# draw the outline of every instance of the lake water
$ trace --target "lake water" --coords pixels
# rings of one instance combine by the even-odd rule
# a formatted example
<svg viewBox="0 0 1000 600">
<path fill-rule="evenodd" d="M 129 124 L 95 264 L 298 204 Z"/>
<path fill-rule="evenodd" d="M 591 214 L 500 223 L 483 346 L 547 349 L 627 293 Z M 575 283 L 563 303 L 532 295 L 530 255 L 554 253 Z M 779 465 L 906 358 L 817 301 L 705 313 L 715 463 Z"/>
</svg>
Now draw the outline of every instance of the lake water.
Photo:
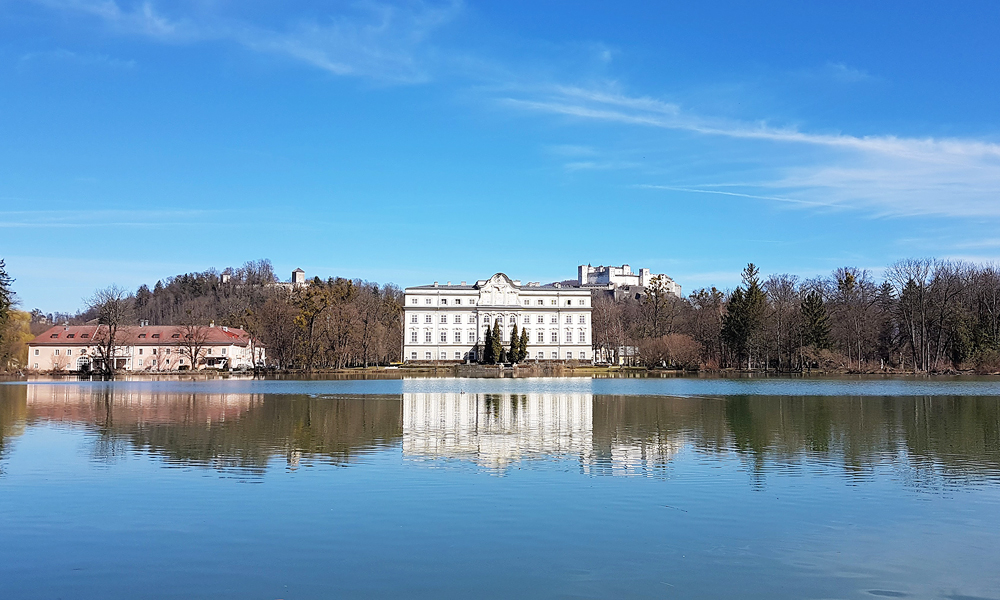
<svg viewBox="0 0 1000 600">
<path fill-rule="evenodd" d="M 997 380 L 555 379 L 433 379 L 354 381 L 247 381 L 0 384 L 0 598 L 895 598 L 1000 599 L 1000 384 Z"/>
</svg>

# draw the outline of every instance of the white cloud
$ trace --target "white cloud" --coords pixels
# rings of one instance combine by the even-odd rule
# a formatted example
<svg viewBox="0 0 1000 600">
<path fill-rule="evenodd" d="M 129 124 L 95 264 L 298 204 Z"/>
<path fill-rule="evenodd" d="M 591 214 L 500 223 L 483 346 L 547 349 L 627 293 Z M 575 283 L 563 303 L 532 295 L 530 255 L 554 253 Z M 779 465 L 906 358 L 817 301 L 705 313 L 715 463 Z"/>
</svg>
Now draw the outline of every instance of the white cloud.
<svg viewBox="0 0 1000 600">
<path fill-rule="evenodd" d="M 50 51 L 26 53 L 20 57 L 19 62 L 21 67 L 40 61 L 64 62 L 82 65 L 98 66 L 116 69 L 130 69 L 136 66 L 136 61 L 119 59 L 102 54 L 80 53 L 74 52 L 64 49 L 55 49 Z"/>
<path fill-rule="evenodd" d="M 744 183 L 746 189 L 756 188 L 764 192 L 744 194 L 751 197 L 814 205 L 862 208 L 878 215 L 905 216 L 915 215 L 1000 216 L 1000 144 L 970 139 L 903 138 L 889 135 L 865 136 L 808 133 L 796 129 L 709 118 L 683 110 L 676 104 L 648 97 L 635 97 L 615 92 L 568 87 L 552 87 L 517 97 L 511 95 L 500 100 L 503 105 L 521 110 L 562 115 L 582 121 L 602 121 L 634 126 L 674 130 L 751 143 L 771 144 L 758 151 L 758 162 L 774 176 Z M 788 161 L 788 153 L 777 150 L 808 147 L 817 151 Z M 666 186 L 699 189 L 704 186 Z M 733 195 L 737 192 L 713 192 Z"/>
<path fill-rule="evenodd" d="M 351 5 L 348 11 L 319 18 L 294 20 L 281 27 L 259 25 L 204 5 L 192 13 L 198 16 L 169 17 L 164 10 L 175 6 L 149 0 L 138 2 L 107 0 L 33 0 L 52 9 L 95 17 L 116 33 L 143 37 L 163 43 L 189 43 L 213 41 L 229 41 L 254 51 L 282 56 L 339 75 L 363 76 L 392 82 L 419 82 L 429 78 L 423 63 L 429 59 L 425 41 L 433 31 L 451 21 L 462 9 L 458 0 L 435 3 L 413 2 L 399 5 L 373 2 L 361 2 Z"/>
</svg>

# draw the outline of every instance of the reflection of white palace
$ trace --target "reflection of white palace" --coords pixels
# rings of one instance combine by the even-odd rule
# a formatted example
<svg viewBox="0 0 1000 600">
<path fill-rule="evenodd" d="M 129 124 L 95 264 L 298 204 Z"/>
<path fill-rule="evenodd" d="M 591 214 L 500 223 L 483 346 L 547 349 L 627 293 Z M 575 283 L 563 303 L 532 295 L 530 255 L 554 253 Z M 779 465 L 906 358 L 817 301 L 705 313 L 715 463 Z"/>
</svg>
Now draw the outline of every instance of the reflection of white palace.
<svg viewBox="0 0 1000 600">
<path fill-rule="evenodd" d="M 412 458 L 467 460 L 487 468 L 502 470 L 521 460 L 535 458 L 577 458 L 584 472 L 599 474 L 626 475 L 646 473 L 661 468 L 686 445 L 685 436 L 656 433 L 634 436 L 613 426 L 603 428 L 606 439 L 595 439 L 593 397 L 590 393 L 467 394 L 463 393 L 403 393 L 403 455 Z"/>
<path fill-rule="evenodd" d="M 578 456 L 583 461 L 587 461 L 592 450 L 592 395 L 583 393 L 557 394 L 547 393 L 505 394 L 403 393 L 403 455 L 431 458 L 454 458 L 467 459 L 490 468 L 501 468 L 525 458 L 556 456 Z"/>
<path fill-rule="evenodd" d="M 411 287 L 405 290 L 403 360 L 408 361 L 458 361 L 475 360 L 476 345 L 482 343 L 487 328 L 499 323 L 504 345 L 508 345 L 513 324 L 528 331 L 528 360 L 592 361 L 591 338 L 591 290 L 574 285 L 529 283 L 523 286 L 519 280 L 512 280 L 500 272 L 487 280 L 480 280 L 471 285 L 465 283 Z"/>
</svg>

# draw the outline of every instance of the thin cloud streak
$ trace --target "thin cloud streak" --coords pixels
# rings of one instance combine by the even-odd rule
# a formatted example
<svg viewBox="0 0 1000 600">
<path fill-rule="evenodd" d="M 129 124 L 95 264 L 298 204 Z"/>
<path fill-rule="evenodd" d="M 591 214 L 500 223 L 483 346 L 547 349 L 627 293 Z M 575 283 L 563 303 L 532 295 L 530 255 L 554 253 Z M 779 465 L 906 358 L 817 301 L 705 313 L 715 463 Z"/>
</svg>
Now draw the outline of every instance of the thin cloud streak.
<svg viewBox="0 0 1000 600">
<path fill-rule="evenodd" d="M 978 140 L 963 139 L 903 138 L 895 136 L 854 136 L 842 134 L 813 134 L 792 129 L 706 118 L 681 110 L 677 105 L 647 97 L 636 97 L 562 86 L 536 90 L 521 97 L 508 96 L 497 100 L 501 105 L 524 111 L 554 114 L 587 120 L 689 132 L 706 136 L 793 146 L 810 146 L 820 151 L 820 156 L 809 159 L 792 157 L 807 164 L 793 165 L 778 152 L 762 152 L 758 160 L 776 177 L 745 183 L 743 187 L 784 193 L 745 193 L 749 197 L 818 206 L 839 206 L 862 209 L 879 216 L 939 215 L 957 217 L 1000 216 L 1000 204 L 996 200 L 1000 187 L 1000 145 Z M 792 193 L 797 199 L 783 197 Z"/>
</svg>

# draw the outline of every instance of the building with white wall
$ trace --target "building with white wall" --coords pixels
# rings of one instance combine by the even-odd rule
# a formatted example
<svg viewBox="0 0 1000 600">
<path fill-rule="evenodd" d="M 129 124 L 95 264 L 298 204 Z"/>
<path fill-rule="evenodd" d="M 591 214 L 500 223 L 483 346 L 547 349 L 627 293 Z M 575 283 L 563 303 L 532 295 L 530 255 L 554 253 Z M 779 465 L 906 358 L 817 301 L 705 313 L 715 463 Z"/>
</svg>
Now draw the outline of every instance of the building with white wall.
<svg viewBox="0 0 1000 600">
<path fill-rule="evenodd" d="M 477 347 L 483 343 L 486 329 L 496 322 L 500 323 L 505 348 L 509 345 L 512 326 L 528 331 L 528 360 L 592 361 L 591 314 L 591 293 L 589 289 L 560 284 L 542 285 L 535 283 L 521 284 L 520 280 L 512 280 L 500 272 L 486 280 L 480 280 L 471 285 L 462 282 L 458 285 L 438 284 L 405 288 L 403 361 L 475 361 Z"/>
<path fill-rule="evenodd" d="M 653 286 L 655 277 L 664 286 L 665 292 L 681 297 L 681 286 L 665 274 L 653 274 L 649 269 L 643 268 L 635 273 L 628 264 L 620 266 L 601 266 L 595 267 L 588 265 L 578 265 L 578 286 L 589 286 L 612 290 L 621 288 L 636 287 L 647 288 Z"/>
<path fill-rule="evenodd" d="M 264 365 L 265 349 L 245 331 L 237 328 L 208 326 L 189 327 L 140 325 L 120 328 L 116 336 L 114 356 L 116 370 L 131 371 L 158 371 L 195 370 L 205 368 L 234 369 L 251 369 L 255 364 Z M 108 329 L 103 325 L 90 325 L 78 326 L 60 325 L 43 332 L 28 344 L 28 369 L 35 371 L 95 371 L 100 369 L 103 359 L 99 349 Z M 194 343 L 186 336 L 197 337 Z"/>
</svg>

